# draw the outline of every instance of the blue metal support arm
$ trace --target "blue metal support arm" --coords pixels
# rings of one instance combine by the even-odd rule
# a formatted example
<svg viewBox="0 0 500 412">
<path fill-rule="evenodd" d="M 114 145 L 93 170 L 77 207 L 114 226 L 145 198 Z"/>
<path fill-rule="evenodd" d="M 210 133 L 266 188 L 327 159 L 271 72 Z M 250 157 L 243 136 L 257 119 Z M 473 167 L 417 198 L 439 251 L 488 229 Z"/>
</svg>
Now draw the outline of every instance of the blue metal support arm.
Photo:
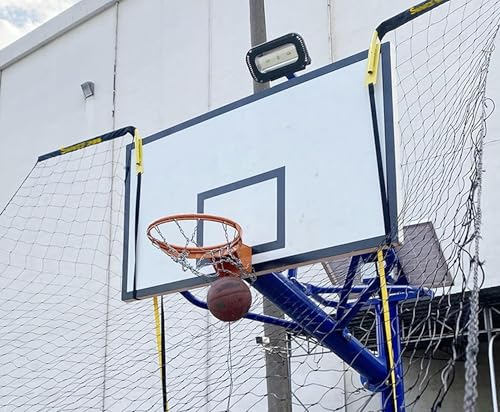
<svg viewBox="0 0 500 412">
<path fill-rule="evenodd" d="M 394 294 L 403 294 L 408 295 L 408 299 L 418 291 L 420 296 L 423 294 L 428 295 L 428 290 L 424 288 L 418 288 L 410 286 L 402 285 L 388 285 L 387 289 L 389 293 Z M 306 283 L 302 283 L 305 289 L 307 289 L 309 294 L 328 294 L 339 293 L 344 289 L 341 287 L 321 287 L 313 285 Z M 353 286 L 351 290 L 351 294 L 356 294 L 363 293 L 370 285 L 364 285 L 362 286 Z"/>
<path fill-rule="evenodd" d="M 347 309 L 347 305 L 350 293 L 352 289 L 355 276 L 357 272 L 360 260 L 360 256 L 352 256 L 351 259 L 346 278 L 340 296 L 335 318 L 338 321 L 343 317 L 345 309 Z"/>
<path fill-rule="evenodd" d="M 307 296 L 311 296 L 314 300 L 322 305 L 322 306 L 335 308 L 339 305 L 338 301 L 330 300 L 324 298 L 317 294 L 313 294 L 309 295 Z M 348 303 L 347 302 L 346 307 L 346 308 L 350 308 L 352 306 Z"/>
<path fill-rule="evenodd" d="M 274 273 L 257 277 L 252 283 L 253 287 L 266 297 L 304 329 L 310 335 L 316 338 L 319 342 L 337 355 L 367 379 L 370 384 L 376 386 L 383 386 L 388 376 L 387 365 L 377 357 L 349 333 L 346 329 L 340 330 L 336 328 L 337 324 L 332 318 L 308 298 L 306 294 L 281 274 Z"/>
<path fill-rule="evenodd" d="M 243 316 L 248 319 L 270 324 L 283 327 L 293 332 L 300 332 L 303 328 L 296 323 L 282 319 L 266 315 L 257 314 L 250 312 Z M 200 308 L 208 310 L 208 306 L 207 303 L 196 297 L 190 292 L 184 291 L 185 292 L 180 292 L 186 300 Z"/>
<path fill-rule="evenodd" d="M 404 397 L 404 374 L 402 360 L 402 354 L 400 340 L 399 318 L 397 302 L 393 302 L 390 306 L 391 330 L 393 337 L 392 344 L 394 360 L 396 399 L 397 405 L 394 405 L 394 401 L 391 387 L 382 388 L 382 410 L 389 412 L 396 411 L 401 412 L 405 412 Z M 387 352 L 386 341 L 383 324 L 384 321 L 382 316 L 380 304 L 375 305 L 377 343 L 378 351 L 383 359 L 387 362 Z"/>
<path fill-rule="evenodd" d="M 379 301 L 378 297 L 374 299 L 370 299 L 372 294 L 376 292 L 378 288 L 378 278 L 373 278 L 369 284 L 365 286 L 352 287 L 351 293 L 360 295 L 355 301 L 346 303 L 345 307 L 350 309 L 349 314 L 343 315 L 342 320 L 348 316 L 352 319 L 351 313 L 352 309 L 357 308 L 356 312 L 368 305 L 377 304 Z M 331 294 L 338 293 L 343 289 L 338 287 L 319 287 L 308 284 L 302 284 L 295 279 L 291 279 L 299 288 L 304 291 L 306 295 L 311 297 L 323 306 L 336 308 L 339 304 L 337 300 L 330 300 L 319 296 L 322 294 Z M 388 291 L 390 294 L 389 301 L 397 301 L 405 299 L 410 299 L 420 297 L 432 297 L 433 293 L 429 289 L 419 288 L 408 286 L 393 285 L 388 287 Z"/>
<path fill-rule="evenodd" d="M 346 327 L 349 323 L 365 305 L 372 295 L 374 293 L 378 290 L 380 286 L 380 282 L 378 278 L 374 278 L 372 281 L 358 297 L 356 301 L 351 306 L 350 310 L 346 313 L 340 318 L 338 318 L 338 327 L 341 328 Z"/>
</svg>

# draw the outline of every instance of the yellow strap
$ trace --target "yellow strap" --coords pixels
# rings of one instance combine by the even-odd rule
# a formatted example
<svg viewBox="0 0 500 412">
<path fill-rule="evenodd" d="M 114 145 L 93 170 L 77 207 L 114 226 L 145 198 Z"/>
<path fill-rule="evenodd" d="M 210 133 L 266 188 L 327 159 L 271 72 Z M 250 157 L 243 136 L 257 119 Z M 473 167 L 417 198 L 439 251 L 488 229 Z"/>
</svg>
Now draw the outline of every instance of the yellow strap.
<svg viewBox="0 0 500 412">
<path fill-rule="evenodd" d="M 154 314 L 155 320 L 156 338 L 158 357 L 159 365 L 161 374 L 163 366 L 162 346 L 161 325 L 159 308 L 157 295 L 153 297 Z M 164 412 L 168 412 L 169 408 L 167 402 L 166 408 Z M 163 381 L 163 374 L 162 379 Z"/>
<path fill-rule="evenodd" d="M 379 250 L 377 253 L 377 261 L 382 302 L 382 313 L 387 345 L 387 350 L 390 372 L 390 378 L 391 382 L 394 406 L 395 411 L 397 412 L 397 403 L 396 386 L 395 369 L 394 356 L 392 342 L 391 322 L 389 309 L 388 294 L 385 272 L 383 251 Z"/>
<path fill-rule="evenodd" d="M 368 63 L 366 76 L 365 81 L 366 84 L 376 84 L 380 57 L 380 49 L 381 45 L 380 41 L 378 37 L 378 33 L 379 32 L 375 31 L 372 38 L 368 54 Z"/>
<path fill-rule="evenodd" d="M 97 137 L 95 138 L 89 139 L 79 143 L 69 146 L 60 148 L 60 153 L 63 154 L 69 153 L 78 150 L 83 149 L 90 146 L 98 144 L 102 142 L 102 138 L 101 137 Z"/>
<path fill-rule="evenodd" d="M 158 357 L 160 368 L 163 366 L 162 354 L 161 345 L 161 329 L 160 316 L 157 296 L 153 296 L 154 315 L 155 319 L 156 339 L 157 345 Z"/>
<path fill-rule="evenodd" d="M 136 159 L 136 173 L 141 175 L 144 171 L 143 162 L 143 150 L 142 139 L 139 134 L 138 129 L 135 129 L 134 134 L 135 155 Z"/>
</svg>

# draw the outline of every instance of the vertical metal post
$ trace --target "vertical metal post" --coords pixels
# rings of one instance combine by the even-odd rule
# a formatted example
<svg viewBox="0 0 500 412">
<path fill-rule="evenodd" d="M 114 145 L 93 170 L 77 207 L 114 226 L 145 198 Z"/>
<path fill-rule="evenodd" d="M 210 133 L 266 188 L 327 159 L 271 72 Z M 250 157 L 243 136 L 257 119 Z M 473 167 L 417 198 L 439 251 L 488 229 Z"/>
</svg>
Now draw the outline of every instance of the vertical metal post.
<svg viewBox="0 0 500 412">
<path fill-rule="evenodd" d="M 264 335 L 270 339 L 270 343 L 271 351 L 266 351 L 266 371 L 268 402 L 268 410 L 275 412 L 291 412 L 292 408 L 291 401 L 291 388 L 289 360 L 289 337 L 284 329 L 273 325 L 264 324 Z M 264 0 L 249 0 L 251 43 L 252 47 L 267 41 L 266 29 L 265 8 Z M 284 313 L 271 302 L 264 297 L 263 304 L 263 310 L 264 314 L 278 318 L 284 318 Z M 254 82 L 253 87 L 255 93 L 269 88 L 269 83 L 260 83 Z"/>
<path fill-rule="evenodd" d="M 496 376 L 493 351 L 494 347 L 494 342 L 498 335 L 496 334 L 489 339 L 488 346 L 488 357 L 489 361 L 490 381 L 492 398 L 493 412 L 498 412 L 498 402 L 496 388 Z"/>
<path fill-rule="evenodd" d="M 392 338 L 396 384 L 397 412 L 405 412 L 404 389 L 404 375 L 402 359 L 400 329 L 399 321 L 398 304 L 397 302 L 390 302 L 389 307 L 391 323 Z"/>
<path fill-rule="evenodd" d="M 405 412 L 403 369 L 401 350 L 400 333 L 398 307 L 397 302 L 390 302 L 389 310 L 390 312 L 393 349 L 396 384 L 396 395 L 397 403 L 396 408 L 394 405 L 391 386 L 389 386 L 382 391 L 382 410 L 386 412 L 392 412 L 396 411 L 401 412 Z M 383 324 L 383 320 L 380 305 L 375 305 L 376 323 L 376 328 L 377 346 L 380 358 L 387 362 L 387 350 L 386 341 Z"/>
<path fill-rule="evenodd" d="M 387 366 L 387 347 L 385 343 L 384 323 L 381 311 L 380 303 L 375 305 L 376 327 L 376 336 L 378 356 Z M 394 409 L 392 397 L 392 389 L 388 386 L 382 390 L 382 411 L 387 412 L 394 412 Z"/>
<path fill-rule="evenodd" d="M 268 324 L 264 324 L 264 335 L 270 339 L 269 350 L 265 352 L 268 407 L 268 410 L 274 412 L 291 412 L 291 384 L 289 372 L 290 371 L 289 358 L 289 337 L 284 328 Z M 284 318 L 283 312 L 272 303 L 268 299 L 264 298 L 263 303 L 264 314 L 272 317 Z"/>
<path fill-rule="evenodd" d="M 493 350 L 494 348 L 494 342 L 498 334 L 493 335 L 492 331 L 493 327 L 492 314 L 490 307 L 484 307 L 483 311 L 484 321 L 487 333 L 488 341 L 488 358 L 490 378 L 491 395 L 493 410 L 492 408 L 493 412 L 498 412 L 498 402 L 496 390 L 496 376 L 494 358 Z"/>
<path fill-rule="evenodd" d="M 267 42 L 266 28 L 265 7 L 264 0 L 249 0 L 250 14 L 251 47 Z M 253 88 L 255 93 L 266 89 L 270 87 L 269 82 L 263 83 L 254 82 Z"/>
</svg>

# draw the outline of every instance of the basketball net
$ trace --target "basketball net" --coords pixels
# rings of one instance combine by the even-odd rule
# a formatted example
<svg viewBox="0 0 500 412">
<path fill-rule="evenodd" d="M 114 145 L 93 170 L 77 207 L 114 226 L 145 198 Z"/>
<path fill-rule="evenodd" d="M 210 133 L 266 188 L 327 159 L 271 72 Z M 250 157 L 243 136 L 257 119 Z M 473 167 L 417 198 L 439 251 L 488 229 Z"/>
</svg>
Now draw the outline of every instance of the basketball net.
<svg viewBox="0 0 500 412">
<path fill-rule="evenodd" d="M 224 276 L 243 277 L 252 272 L 251 260 L 252 254 L 251 248 L 242 242 L 242 230 L 239 224 L 227 218 L 213 215 L 195 213 L 197 214 L 182 214 L 167 216 L 156 220 L 148 226 L 147 235 L 152 244 L 166 254 L 175 262 L 179 264 L 184 271 L 189 271 L 198 276 Z M 207 237 L 211 240 L 215 240 L 213 244 L 208 246 L 204 244 Z M 207 266 L 212 266 L 216 273 L 211 273 Z"/>
</svg>

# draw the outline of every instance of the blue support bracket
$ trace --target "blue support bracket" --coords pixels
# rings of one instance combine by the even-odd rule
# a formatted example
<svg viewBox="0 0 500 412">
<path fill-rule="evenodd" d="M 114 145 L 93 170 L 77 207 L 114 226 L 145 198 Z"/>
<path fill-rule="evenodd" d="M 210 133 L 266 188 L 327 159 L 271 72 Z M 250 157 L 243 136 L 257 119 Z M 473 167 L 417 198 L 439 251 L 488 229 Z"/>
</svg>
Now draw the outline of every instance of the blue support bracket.
<svg viewBox="0 0 500 412">
<path fill-rule="evenodd" d="M 397 406 L 394 403 L 392 388 L 388 386 L 382 389 L 382 410 L 388 412 L 392 412 L 396 411 L 401 412 L 405 412 L 404 391 L 404 373 L 402 361 L 401 343 L 399 338 L 400 334 L 399 322 L 398 305 L 397 301 L 390 303 L 389 307 L 391 322 L 391 332 L 393 337 L 392 344 L 394 360 L 396 399 Z M 387 360 L 387 350 L 383 325 L 383 319 L 380 304 L 375 306 L 377 345 L 379 353 L 384 360 Z"/>
<path fill-rule="evenodd" d="M 359 373 L 366 378 L 370 385 L 377 387 L 385 385 L 388 373 L 386 364 L 382 361 L 356 339 L 345 329 L 337 329 L 337 323 L 332 318 L 307 297 L 305 292 L 294 283 L 281 274 L 275 273 L 257 277 L 252 283 L 253 287 L 266 297 L 298 324 L 310 335 L 314 337 L 319 343 L 332 351 Z"/>
<path fill-rule="evenodd" d="M 351 259 L 347 274 L 345 279 L 344 286 L 341 291 L 336 313 L 336 320 L 338 321 L 342 318 L 350 295 L 353 285 L 354 281 L 359 265 L 360 260 L 360 256 L 353 256 Z"/>
<path fill-rule="evenodd" d="M 252 280 L 247 280 L 251 285 L 283 311 L 292 321 L 249 312 L 244 318 L 283 327 L 293 333 L 303 333 L 315 338 L 320 344 L 333 352 L 360 374 L 364 383 L 370 390 L 381 391 L 384 404 L 384 411 L 404 411 L 404 396 L 403 373 L 399 335 L 398 301 L 427 296 L 432 296 L 432 292 L 426 289 L 417 289 L 410 286 L 393 283 L 388 286 L 390 314 L 392 321 L 393 350 L 395 359 L 396 388 L 398 409 L 394 408 L 391 388 L 388 384 L 389 373 L 385 337 L 382 326 L 381 303 L 376 294 L 380 287 L 379 277 L 371 278 L 367 284 L 354 286 L 355 275 L 361 262 L 368 263 L 374 262 L 374 253 L 352 257 L 343 287 L 322 287 L 297 281 L 297 269 L 289 269 L 287 277 L 278 272 L 260 276 Z M 370 305 L 376 308 L 378 354 L 373 353 L 349 333 L 347 327 L 360 310 Z M 386 268 L 389 272 L 400 265 L 394 251 L 386 255 Z M 199 299 L 189 292 L 181 292 L 186 299 L 198 307 L 208 309 L 207 303 Z M 317 303 L 327 307 L 338 308 L 333 318 L 321 309 Z M 324 294 L 339 294 L 339 301 L 323 298 Z M 350 299 L 351 294 L 357 294 L 357 299 Z"/>
<path fill-rule="evenodd" d="M 365 308 L 366 303 L 374 293 L 378 290 L 380 286 L 380 282 L 378 278 L 374 278 L 370 284 L 362 291 L 355 302 L 351 306 L 350 310 L 344 315 L 338 319 L 338 327 L 341 328 L 346 327 L 350 322 L 359 312 L 364 306 Z"/>
<path fill-rule="evenodd" d="M 244 316 L 244 318 L 269 324 L 282 327 L 292 332 L 298 332 L 302 331 L 302 327 L 296 323 L 282 319 L 266 315 L 258 314 L 250 312 Z M 208 310 L 208 306 L 206 302 L 198 298 L 188 291 L 183 291 L 185 292 L 180 292 L 183 297 L 191 303 L 196 306 L 203 309 Z"/>
</svg>

